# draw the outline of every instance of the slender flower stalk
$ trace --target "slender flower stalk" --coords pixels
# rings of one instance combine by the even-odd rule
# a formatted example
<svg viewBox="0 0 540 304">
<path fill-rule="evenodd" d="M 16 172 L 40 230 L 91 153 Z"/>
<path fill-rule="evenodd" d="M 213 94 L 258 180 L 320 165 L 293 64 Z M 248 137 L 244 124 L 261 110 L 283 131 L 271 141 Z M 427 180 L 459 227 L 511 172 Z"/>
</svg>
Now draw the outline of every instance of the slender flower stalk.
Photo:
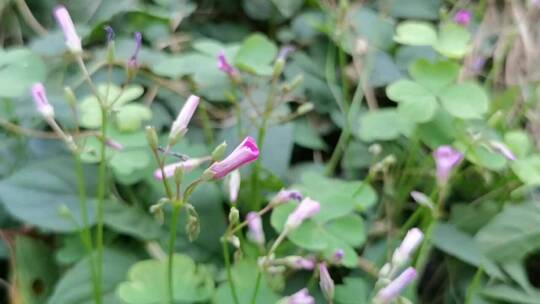
<svg viewBox="0 0 540 304">
<path fill-rule="evenodd" d="M 397 298 L 404 289 L 416 279 L 417 273 L 415 269 L 411 267 L 409 267 L 400 274 L 397 278 L 392 281 L 385 287 L 380 290 L 375 297 L 375 301 L 378 303 L 388 303 Z"/>
<path fill-rule="evenodd" d="M 249 228 L 247 235 L 248 239 L 261 246 L 265 245 L 265 237 L 262 224 L 262 220 L 260 216 L 255 212 L 251 212 L 246 215 L 248 226 L 248 230 Z"/>
<path fill-rule="evenodd" d="M 307 196 L 289 216 L 285 224 L 285 230 L 291 230 L 295 229 L 301 225 L 305 220 L 314 216 L 320 211 L 320 203 L 308 197 Z"/>
<path fill-rule="evenodd" d="M 319 266 L 319 275 L 320 279 L 319 281 L 319 285 L 324 296 L 327 299 L 328 303 L 332 303 L 333 301 L 334 296 L 335 286 L 334 282 L 330 275 L 327 267 L 325 263 L 320 263 Z"/>
<path fill-rule="evenodd" d="M 173 177 L 177 169 L 181 167 L 184 172 L 189 172 L 193 170 L 199 166 L 210 159 L 207 157 L 202 157 L 200 158 L 192 158 L 185 161 L 182 161 L 167 165 L 163 167 L 163 171 L 160 167 L 154 171 L 154 175 L 155 179 L 159 180 L 163 180 L 163 172 L 166 178 Z"/>
<path fill-rule="evenodd" d="M 450 146 L 441 146 L 434 151 L 433 156 L 435 158 L 436 166 L 436 171 L 437 181 L 439 186 L 443 186 L 447 184 L 448 180 L 453 169 L 459 165 L 463 159 L 464 155 L 460 152 L 454 149 Z"/>
<path fill-rule="evenodd" d="M 192 118 L 200 102 L 200 97 L 195 95 L 191 95 L 187 100 L 172 125 L 171 130 L 169 136 L 169 141 L 175 142 L 178 138 L 182 136 L 186 133 L 188 129 L 188 125 Z"/>
<path fill-rule="evenodd" d="M 64 35 L 65 39 L 65 43 L 69 50 L 74 53 L 78 53 L 82 52 L 81 38 L 77 34 L 75 27 L 67 9 L 64 6 L 60 5 L 54 8 L 54 15 Z"/>
<path fill-rule="evenodd" d="M 223 160 L 219 162 L 216 162 L 213 164 L 206 170 L 205 175 L 206 176 L 213 179 L 220 179 L 224 177 L 233 171 L 258 159 L 259 155 L 259 149 L 255 141 L 252 137 L 248 136 L 244 140 L 232 153 Z"/>
<path fill-rule="evenodd" d="M 308 289 L 304 288 L 292 295 L 284 298 L 279 301 L 278 304 L 314 304 L 316 303 L 314 298 L 310 295 Z"/>
<path fill-rule="evenodd" d="M 229 196 L 230 202 L 234 204 L 237 201 L 240 188 L 241 180 L 240 170 L 235 170 L 229 175 L 228 186 Z"/>
<path fill-rule="evenodd" d="M 463 9 L 461 9 L 455 14 L 454 19 L 454 20 L 457 24 L 465 26 L 469 25 L 472 19 L 472 14 L 469 10 Z"/>
</svg>

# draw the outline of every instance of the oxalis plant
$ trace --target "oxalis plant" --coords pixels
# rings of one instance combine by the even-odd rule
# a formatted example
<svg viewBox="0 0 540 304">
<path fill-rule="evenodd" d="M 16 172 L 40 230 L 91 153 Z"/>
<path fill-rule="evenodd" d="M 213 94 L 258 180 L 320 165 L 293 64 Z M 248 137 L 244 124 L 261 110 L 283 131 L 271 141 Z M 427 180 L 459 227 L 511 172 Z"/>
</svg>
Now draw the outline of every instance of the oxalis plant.
<svg viewBox="0 0 540 304">
<path fill-rule="evenodd" d="M 12 303 L 178 304 L 183 303 L 247 304 L 538 303 L 540 292 L 535 286 L 540 219 L 536 190 L 540 182 L 540 158 L 533 147 L 538 132 L 535 39 L 537 33 L 530 27 L 539 17 L 537 1 L 481 1 L 478 5 L 467 2 L 393 1 L 244 1 L 240 4 L 201 0 L 201 7 L 157 1 L 151 5 L 103 17 L 104 7 L 96 3 L 95 28 L 75 27 L 65 6 L 56 6 L 52 12 L 60 32 L 46 33 L 23 0 L 13 4 L 28 26 L 44 37 L 31 45 L 41 49 L 63 35 L 61 76 L 46 76 L 37 69 L 27 75 L 29 91 L 23 84 L 0 90 L 5 113 L 0 118 L 9 152 L 22 145 L 39 159 L 24 163 L 12 162 L 13 172 L 5 172 L 3 164 L 18 157 L 0 159 L 0 201 L 13 220 L 21 223 L 17 230 L 2 229 L 0 234 L 13 265 L 8 283 Z M 233 13 L 235 7 L 246 13 L 251 27 L 262 31 L 268 21 L 267 36 L 260 32 L 248 34 L 229 24 L 184 24 L 193 36 L 175 31 L 191 12 L 205 21 Z M 0 78 L 8 72 L 19 81 L 26 65 L 36 64 L 26 50 L 0 50 Z M 39 123 L 28 127 L 26 99 L 14 106 L 9 98 L 24 86 L 39 115 Z M 164 28 L 175 34 L 162 42 Z M 67 84 L 59 95 L 53 83 Z M 122 32 L 130 32 L 129 40 L 120 38 Z"/>
</svg>

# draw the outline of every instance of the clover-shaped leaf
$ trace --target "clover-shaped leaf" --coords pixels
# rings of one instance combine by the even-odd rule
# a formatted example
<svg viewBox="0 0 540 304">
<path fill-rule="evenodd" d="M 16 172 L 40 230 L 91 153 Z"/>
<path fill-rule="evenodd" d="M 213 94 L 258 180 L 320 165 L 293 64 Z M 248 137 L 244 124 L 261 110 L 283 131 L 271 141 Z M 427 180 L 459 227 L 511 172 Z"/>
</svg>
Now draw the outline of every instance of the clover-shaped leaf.
<svg viewBox="0 0 540 304">
<path fill-rule="evenodd" d="M 17 97 L 27 92 L 32 84 L 36 82 L 41 81 L 45 78 L 46 72 L 46 67 L 40 57 L 28 49 L 20 48 L 22 49 L 14 49 L 6 50 L 0 49 L 0 97 Z"/>
<path fill-rule="evenodd" d="M 150 304 L 165 303 L 167 299 L 167 281 L 166 283 L 167 260 L 146 260 L 137 263 L 132 266 L 128 273 L 128 280 L 120 284 L 117 289 L 117 294 L 125 303 L 132 304 Z M 214 283 L 209 269 L 203 265 L 197 265 L 189 256 L 177 254 L 173 259 L 173 297 L 175 302 L 188 303 L 207 301 L 212 295 L 214 291 Z"/>
<path fill-rule="evenodd" d="M 120 131 L 127 132 L 134 131 L 140 128 L 142 121 L 150 119 L 152 114 L 148 107 L 139 104 L 131 103 L 143 94 L 143 88 L 139 86 L 132 86 L 122 89 L 114 85 L 108 85 L 104 84 L 97 87 L 102 100 L 111 110 L 115 119 L 116 124 Z M 101 107 L 99 99 L 95 95 L 91 95 L 83 99 L 80 105 L 81 116 L 80 125 L 86 128 L 99 128 L 102 123 Z"/>
<path fill-rule="evenodd" d="M 432 45 L 437 42 L 437 33 L 434 27 L 430 23 L 426 22 L 408 21 L 400 23 L 396 29 L 396 35 L 394 36 L 394 40 L 399 43 L 403 44 L 419 46 Z"/>
<path fill-rule="evenodd" d="M 481 118 L 482 115 L 488 111 L 489 99 L 484 89 L 477 84 L 472 82 L 466 82 L 453 85 L 441 91 L 439 97 L 444 108 L 451 114 L 456 117 L 464 119 L 468 119 Z"/>
<path fill-rule="evenodd" d="M 245 40 L 236 54 L 234 61 L 235 64 L 242 69 L 255 74 L 262 75 L 270 75 L 272 71 L 271 63 L 277 55 L 278 50 L 274 43 L 265 36 L 261 34 L 253 34 Z"/>
<path fill-rule="evenodd" d="M 449 85 L 455 82 L 458 77 L 460 66 L 454 62 L 443 60 L 432 62 L 425 59 L 420 59 L 412 64 L 409 69 L 409 73 L 416 82 L 433 93 L 436 94 Z"/>
<path fill-rule="evenodd" d="M 407 117 L 402 115 L 395 109 L 383 109 L 375 111 L 371 111 L 360 117 L 359 137 L 365 141 L 388 140 L 392 140 L 397 138 L 401 135 L 409 135 L 411 132 L 414 125 L 412 123 Z"/>
</svg>

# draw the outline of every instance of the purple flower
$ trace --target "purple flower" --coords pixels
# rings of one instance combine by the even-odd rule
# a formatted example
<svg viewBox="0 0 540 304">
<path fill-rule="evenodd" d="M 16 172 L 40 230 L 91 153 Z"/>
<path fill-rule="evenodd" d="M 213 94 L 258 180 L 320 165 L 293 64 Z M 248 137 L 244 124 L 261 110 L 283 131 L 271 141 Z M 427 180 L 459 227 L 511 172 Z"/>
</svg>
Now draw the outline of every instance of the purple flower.
<svg viewBox="0 0 540 304">
<path fill-rule="evenodd" d="M 460 9 L 456 14 L 455 13 L 454 20 L 457 24 L 465 26 L 469 25 L 472 19 L 472 14 L 469 10 L 463 9 Z"/>
<path fill-rule="evenodd" d="M 342 260 L 343 261 L 345 254 L 345 253 L 343 249 L 337 249 L 334 254 L 333 259 L 334 260 L 333 262 L 337 264 L 341 264 Z"/>
<path fill-rule="evenodd" d="M 511 161 L 517 160 L 516 159 L 516 157 L 514 153 L 504 144 L 500 142 L 494 141 L 490 141 L 490 146 L 497 152 L 501 154 L 506 158 Z"/>
<path fill-rule="evenodd" d="M 463 154 L 449 146 L 441 146 L 434 151 L 433 156 L 435 159 L 436 165 L 436 169 L 437 181 L 440 186 L 445 185 L 448 181 L 451 171 L 452 173 L 453 168 L 459 165 L 463 159 Z"/>
<path fill-rule="evenodd" d="M 142 34 L 139 32 L 135 32 L 134 36 L 135 42 L 135 49 L 133 53 L 128 62 L 128 66 L 131 68 L 135 69 L 139 67 L 138 55 L 142 46 Z"/>
<path fill-rule="evenodd" d="M 303 198 L 303 196 L 301 192 L 297 190 L 291 189 L 283 189 L 278 192 L 278 193 L 270 202 L 271 205 L 278 205 L 289 202 L 291 200 L 295 200 L 300 202 Z"/>
<path fill-rule="evenodd" d="M 55 7 L 54 11 L 54 15 L 64 35 L 66 45 L 71 52 L 77 53 L 82 51 L 81 40 L 77 34 L 72 20 L 67 10 L 64 6 L 60 5 Z"/>
<path fill-rule="evenodd" d="M 300 226 L 303 221 L 317 214 L 320 210 L 320 202 L 315 201 L 308 197 L 302 200 L 295 210 L 289 215 L 285 224 L 285 229 L 291 230 L 296 228 Z"/>
<path fill-rule="evenodd" d="M 248 136 L 244 140 L 232 153 L 223 160 L 219 162 L 216 162 L 209 167 L 208 171 L 214 179 L 220 179 L 224 177 L 228 174 L 233 171 L 258 159 L 259 153 L 259 149 L 257 146 L 256 142 L 252 137 Z"/>
<path fill-rule="evenodd" d="M 320 278 L 319 285 L 326 299 L 331 302 L 333 300 L 334 296 L 335 285 L 330 275 L 327 267 L 325 263 L 320 263 L 319 266 L 319 274 Z"/>
<path fill-rule="evenodd" d="M 284 263 L 289 267 L 293 268 L 294 269 L 300 269 L 313 270 L 315 267 L 315 260 L 311 258 L 305 258 L 301 256 L 288 256 L 284 258 L 283 259 Z"/>
<path fill-rule="evenodd" d="M 179 136 L 183 136 L 187 131 L 187 127 L 199 104 L 200 100 L 199 96 L 191 95 L 187 100 L 181 110 L 174 122 L 173 122 L 169 136 L 170 139 L 174 139 Z"/>
<path fill-rule="evenodd" d="M 170 178 L 170 177 L 174 176 L 175 172 L 178 168 L 182 168 L 186 173 L 191 171 L 209 159 L 207 158 L 192 158 L 187 160 L 167 165 L 163 169 L 166 178 Z M 154 171 L 154 177 L 158 180 L 162 180 L 163 178 L 162 172 L 160 168 L 159 168 Z"/>
<path fill-rule="evenodd" d="M 109 42 L 109 43 L 113 41 L 115 37 L 115 33 L 112 27 L 108 25 L 104 27 L 104 29 L 106 32 L 107 42 Z"/>
<path fill-rule="evenodd" d="M 379 302 L 388 303 L 395 299 L 410 283 L 416 279 L 417 273 L 415 269 L 410 267 L 405 270 L 395 279 L 377 293 L 376 298 Z"/>
<path fill-rule="evenodd" d="M 40 114 L 46 118 L 50 118 L 54 117 L 54 110 L 47 99 L 46 92 L 44 85 L 41 83 L 37 83 L 32 86 L 31 93 L 37 109 Z"/>
<path fill-rule="evenodd" d="M 124 146 L 122 144 L 115 140 L 110 138 L 108 138 L 105 140 L 105 144 L 111 148 L 119 151 L 123 150 Z"/>
<path fill-rule="evenodd" d="M 308 289 L 306 288 L 301 289 L 301 290 L 290 296 L 285 298 L 278 303 L 283 304 L 314 304 L 316 303 L 314 298 L 310 295 Z"/>
<path fill-rule="evenodd" d="M 421 243 L 424 236 L 421 230 L 417 228 L 411 228 L 407 233 L 399 247 L 395 251 L 393 255 L 392 262 L 397 265 L 401 265 L 407 262 L 416 249 Z"/>
<path fill-rule="evenodd" d="M 241 176 L 239 170 L 235 170 L 230 174 L 228 183 L 229 193 L 230 202 L 234 204 L 237 200 L 241 182 Z"/>
<path fill-rule="evenodd" d="M 248 225 L 248 229 L 247 237 L 252 241 L 262 246 L 265 242 L 265 237 L 263 228 L 262 224 L 262 220 L 260 216 L 255 212 L 249 212 L 246 217 Z"/>
<path fill-rule="evenodd" d="M 236 68 L 233 67 L 229 62 L 224 51 L 222 49 L 218 55 L 218 69 L 226 73 L 230 76 L 236 76 L 237 72 Z"/>
</svg>

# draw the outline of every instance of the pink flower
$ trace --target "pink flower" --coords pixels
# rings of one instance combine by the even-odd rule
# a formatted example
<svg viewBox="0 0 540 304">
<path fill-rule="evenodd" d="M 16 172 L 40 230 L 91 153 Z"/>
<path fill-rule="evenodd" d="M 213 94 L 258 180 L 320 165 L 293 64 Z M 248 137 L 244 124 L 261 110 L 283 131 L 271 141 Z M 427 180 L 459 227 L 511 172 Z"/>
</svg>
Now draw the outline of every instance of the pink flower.
<svg viewBox="0 0 540 304">
<path fill-rule="evenodd" d="M 264 245 L 265 241 L 265 237 L 262 224 L 262 220 L 260 216 L 255 212 L 249 212 L 246 217 L 248 225 L 248 229 L 247 237 L 252 241 L 260 245 Z"/>
<path fill-rule="evenodd" d="M 218 59 L 218 69 L 226 73 L 230 76 L 235 76 L 238 72 L 229 62 L 226 56 L 224 51 L 223 50 L 219 52 Z"/>
<path fill-rule="evenodd" d="M 235 170 L 230 174 L 228 183 L 230 203 L 235 203 L 237 200 L 241 182 L 241 176 L 239 170 Z"/>
<path fill-rule="evenodd" d="M 301 225 L 303 221 L 317 214 L 320 210 L 320 203 L 308 197 L 306 197 L 288 217 L 285 225 L 285 229 L 291 229 L 289 230 L 295 229 Z"/>
<path fill-rule="evenodd" d="M 410 267 L 405 270 L 395 279 L 377 293 L 376 298 L 379 302 L 388 303 L 395 299 L 410 283 L 416 279 L 417 273 L 415 269 Z"/>
<path fill-rule="evenodd" d="M 279 302 L 281 304 L 314 304 L 316 303 L 314 298 L 310 295 L 307 288 L 304 288 L 289 297 L 287 297 Z"/>
<path fill-rule="evenodd" d="M 259 154 L 259 150 L 257 146 L 256 141 L 251 137 L 249 136 L 244 139 L 244 141 L 232 152 L 223 161 L 213 163 L 208 170 L 214 179 L 220 179 L 228 174 L 233 171 L 258 159 Z"/>
<path fill-rule="evenodd" d="M 66 45 L 71 52 L 77 53 L 82 51 L 81 41 L 77 33 L 69 13 L 65 7 L 61 5 L 54 8 L 54 15 L 60 27 L 64 34 L 65 40 Z"/>
<path fill-rule="evenodd" d="M 191 95 L 187 100 L 182 108 L 175 121 L 173 122 L 170 133 L 169 138 L 173 139 L 185 134 L 187 131 L 187 127 L 199 104 L 200 100 L 199 96 Z"/>
<path fill-rule="evenodd" d="M 168 178 L 172 177 L 177 169 L 178 168 L 182 168 L 186 173 L 191 171 L 209 159 L 207 158 L 192 158 L 187 160 L 167 165 L 164 168 L 165 177 Z M 162 172 L 160 168 L 159 168 L 154 171 L 154 177 L 158 180 L 162 180 L 163 178 Z"/>
<path fill-rule="evenodd" d="M 291 200 L 301 201 L 303 198 L 303 196 L 301 192 L 297 190 L 292 189 L 286 190 L 288 189 L 283 189 L 278 192 L 278 194 L 271 200 L 270 204 L 274 205 L 278 205 L 280 204 L 289 202 Z"/>
<path fill-rule="evenodd" d="M 471 22 L 472 18 L 472 13 L 468 10 L 464 9 L 460 9 L 455 15 L 454 17 L 454 21 L 458 24 L 461 25 L 466 26 Z"/>
<path fill-rule="evenodd" d="M 54 117 L 54 109 L 50 104 L 48 100 L 46 95 L 46 91 L 44 85 L 41 83 L 37 83 L 32 86 L 31 90 L 32 96 L 33 98 L 37 109 L 40 114 L 46 118 L 50 118 Z"/>
<path fill-rule="evenodd" d="M 315 267 L 315 263 L 314 259 L 310 258 L 305 258 L 301 256 L 288 256 L 284 258 L 283 259 L 283 260 L 287 266 L 292 268 L 295 269 L 300 269 L 313 270 Z"/>
<path fill-rule="evenodd" d="M 437 180 L 439 185 L 445 185 L 448 181 L 451 171 L 452 173 L 453 168 L 459 165 L 463 159 L 463 154 L 449 146 L 440 146 L 433 154 L 436 164 L 437 169 L 436 170 Z"/>
<path fill-rule="evenodd" d="M 420 245 L 422 241 L 424 236 L 421 230 L 417 228 L 411 228 L 407 233 L 399 247 L 395 251 L 393 255 L 393 263 L 398 264 L 396 265 L 401 265 L 409 260 L 411 256 L 419 245 Z"/>
<path fill-rule="evenodd" d="M 333 300 L 334 296 L 334 291 L 335 287 L 334 282 L 331 277 L 329 273 L 328 269 L 325 263 L 320 263 L 319 266 L 319 276 L 320 278 L 319 285 L 326 299 L 331 302 Z"/>
<path fill-rule="evenodd" d="M 121 151 L 125 147 L 122 144 L 115 140 L 110 138 L 107 138 L 105 142 L 106 145 L 111 148 L 115 150 Z"/>
<path fill-rule="evenodd" d="M 513 161 L 516 160 L 516 157 L 514 153 L 504 144 L 500 142 L 494 141 L 490 141 L 490 146 L 497 152 L 501 154 L 506 158 L 509 160 Z"/>
</svg>

